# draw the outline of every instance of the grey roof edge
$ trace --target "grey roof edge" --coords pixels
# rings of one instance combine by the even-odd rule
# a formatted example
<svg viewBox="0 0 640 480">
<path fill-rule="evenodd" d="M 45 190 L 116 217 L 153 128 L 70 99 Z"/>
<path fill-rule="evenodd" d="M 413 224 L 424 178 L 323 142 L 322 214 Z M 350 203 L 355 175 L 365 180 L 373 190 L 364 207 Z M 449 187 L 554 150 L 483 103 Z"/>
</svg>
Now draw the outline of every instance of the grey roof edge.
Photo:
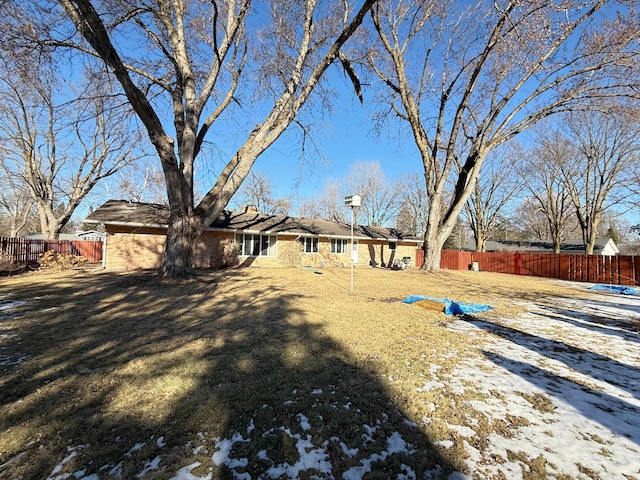
<svg viewBox="0 0 640 480">
<path fill-rule="evenodd" d="M 82 222 L 93 223 L 101 223 L 110 225 L 140 228 L 167 228 L 168 223 L 160 221 L 153 221 L 161 214 L 168 214 L 168 206 L 164 205 L 133 202 L 122 200 L 108 200 L 85 218 Z M 323 219 L 314 219 L 255 213 L 250 223 L 254 224 L 271 222 L 275 226 L 289 223 L 293 225 L 300 225 L 299 230 L 294 227 L 290 230 L 282 231 L 272 228 L 259 229 L 213 226 L 208 227 L 205 231 L 221 231 L 225 232 L 279 235 L 294 235 L 302 237 L 318 237 L 347 239 L 351 237 L 349 233 L 329 233 L 323 230 L 322 225 L 313 225 L 319 223 L 337 229 L 350 229 L 350 225 L 344 224 Z M 355 225 L 354 240 L 361 240 L 393 242 L 401 242 L 421 244 L 424 239 L 411 235 L 403 236 L 402 232 L 398 232 L 393 228 Z M 115 216 L 143 214 L 154 218 L 149 221 L 129 221 Z M 223 214 L 226 221 L 247 214 L 242 212 L 225 210 Z M 389 236 L 380 236 L 380 229 L 389 232 Z M 362 232 L 371 231 L 372 235 L 363 235 Z M 303 224 L 311 224 L 305 231 Z M 126 206 L 126 211 L 119 211 Z M 220 221 L 219 217 L 214 223 Z M 249 223 L 247 219 L 243 223 Z M 309 231 L 313 227 L 314 232 Z"/>
</svg>

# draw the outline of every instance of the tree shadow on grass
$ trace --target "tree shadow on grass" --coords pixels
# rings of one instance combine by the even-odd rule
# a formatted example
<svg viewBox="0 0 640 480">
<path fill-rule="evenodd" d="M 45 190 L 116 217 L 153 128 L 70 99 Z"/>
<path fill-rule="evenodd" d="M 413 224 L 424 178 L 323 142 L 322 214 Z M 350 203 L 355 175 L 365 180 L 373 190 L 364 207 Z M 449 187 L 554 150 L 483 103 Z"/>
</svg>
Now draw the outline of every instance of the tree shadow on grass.
<svg viewBox="0 0 640 480">
<path fill-rule="evenodd" d="M 627 438 L 636 444 L 640 446 L 640 408 L 608 394 L 579 384 L 534 365 L 491 352 L 484 351 L 484 355 L 494 363 L 521 377 L 574 408 L 586 417 L 619 435 Z"/>
<path fill-rule="evenodd" d="M 605 309 L 613 307 L 619 310 L 626 310 L 620 304 L 588 300 L 579 300 L 587 303 L 588 308 L 586 313 L 584 307 L 579 312 L 572 309 L 546 305 L 538 305 L 539 308 L 555 319 L 571 324 L 581 329 L 592 330 L 596 332 L 622 338 L 628 342 L 640 343 L 640 336 L 637 331 L 638 326 L 640 326 L 640 316 L 636 315 L 631 315 L 627 318 L 614 318 L 607 316 L 602 310 L 602 306 Z"/>
<path fill-rule="evenodd" d="M 28 301 L 5 324 L 16 336 L 8 349 L 26 359 L 18 364 L 0 365 L 0 428 L 4 433 L 0 444 L 0 475 L 9 478 L 111 478 L 265 478 L 425 478 L 447 478 L 451 472 L 463 468 L 441 457 L 426 435 L 397 408 L 372 365 L 362 365 L 332 339 L 325 337 L 300 306 L 304 298 L 273 285 L 259 274 L 233 270 L 176 281 L 160 281 L 153 275 L 83 274 L 53 283 L 34 277 L 33 285 L 22 282 L 11 287 L 12 298 Z"/>
<path fill-rule="evenodd" d="M 608 356 L 597 353 L 570 345 L 563 342 L 530 334 L 510 327 L 481 320 L 471 316 L 468 316 L 464 319 L 479 328 L 488 331 L 531 351 L 562 363 L 572 370 L 583 374 L 591 378 L 607 383 L 627 392 L 635 398 L 640 400 L 640 391 L 637 386 L 640 379 L 640 370 L 636 367 L 618 361 Z"/>
</svg>

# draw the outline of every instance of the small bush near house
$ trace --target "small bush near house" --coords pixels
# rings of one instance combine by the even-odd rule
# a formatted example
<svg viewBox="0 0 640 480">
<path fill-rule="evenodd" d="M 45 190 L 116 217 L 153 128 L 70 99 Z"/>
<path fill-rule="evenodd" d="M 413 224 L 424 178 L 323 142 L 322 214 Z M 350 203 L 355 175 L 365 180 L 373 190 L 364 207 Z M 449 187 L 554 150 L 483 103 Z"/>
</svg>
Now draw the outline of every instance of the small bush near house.
<svg viewBox="0 0 640 480">
<path fill-rule="evenodd" d="M 221 268 L 228 268 L 236 266 L 239 264 L 240 245 L 229 239 L 225 239 L 221 241 L 222 255 L 222 259 Z"/>
<path fill-rule="evenodd" d="M 86 257 L 60 253 L 51 250 L 44 253 L 38 260 L 41 269 L 66 270 L 74 269 L 87 263 Z"/>
<path fill-rule="evenodd" d="M 14 259 L 13 256 L 8 254 L 5 252 L 0 252 L 0 274 L 8 274 L 17 273 L 23 270 L 26 266 L 18 264 Z"/>
</svg>

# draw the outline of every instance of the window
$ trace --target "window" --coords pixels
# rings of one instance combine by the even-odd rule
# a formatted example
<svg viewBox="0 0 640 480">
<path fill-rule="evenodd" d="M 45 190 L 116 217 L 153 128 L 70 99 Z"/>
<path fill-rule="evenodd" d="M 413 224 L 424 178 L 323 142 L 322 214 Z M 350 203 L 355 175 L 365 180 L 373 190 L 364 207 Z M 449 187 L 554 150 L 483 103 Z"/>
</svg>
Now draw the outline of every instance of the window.
<svg viewBox="0 0 640 480">
<path fill-rule="evenodd" d="M 246 234 L 236 234 L 236 241 L 240 246 L 240 256 L 268 256 L 273 257 L 277 256 L 277 237 L 274 235 Z"/>
<path fill-rule="evenodd" d="M 331 239 L 331 253 L 338 254 L 347 254 L 349 250 L 348 251 L 349 239 Z"/>
<path fill-rule="evenodd" d="M 389 242 L 389 249 L 392 250 L 396 250 L 397 246 L 397 242 Z"/>
<path fill-rule="evenodd" d="M 300 238 L 300 242 L 302 246 L 302 249 L 304 253 L 318 253 L 318 238 L 308 237 L 306 238 Z"/>
</svg>

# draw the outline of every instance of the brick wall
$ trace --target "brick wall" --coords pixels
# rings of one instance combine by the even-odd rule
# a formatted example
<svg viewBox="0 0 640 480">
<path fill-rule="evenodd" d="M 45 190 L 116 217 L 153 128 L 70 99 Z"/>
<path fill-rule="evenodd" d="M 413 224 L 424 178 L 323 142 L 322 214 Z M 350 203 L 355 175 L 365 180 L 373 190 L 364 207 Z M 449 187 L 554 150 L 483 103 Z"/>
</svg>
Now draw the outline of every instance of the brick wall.
<svg viewBox="0 0 640 480">
<path fill-rule="evenodd" d="M 164 229 L 152 228 L 117 227 L 109 226 L 107 230 L 106 249 L 106 268 L 112 270 L 156 269 L 160 267 L 166 238 Z M 303 252 L 297 236 L 278 235 L 277 257 L 251 257 L 239 256 L 239 266 L 291 267 L 308 266 L 318 267 L 325 266 L 350 266 L 350 254 L 332 254 L 330 238 L 323 237 L 319 239 L 319 253 L 307 254 Z M 398 243 L 396 251 L 390 249 L 388 242 L 376 241 L 367 242 L 359 241 L 358 246 L 358 265 L 368 266 L 373 259 L 379 266 L 390 266 L 394 259 L 401 259 L 406 256 L 415 261 L 416 244 L 403 245 Z M 222 268 L 224 243 L 235 241 L 235 235 L 230 232 L 204 232 L 194 252 L 194 267 L 199 268 Z"/>
</svg>

